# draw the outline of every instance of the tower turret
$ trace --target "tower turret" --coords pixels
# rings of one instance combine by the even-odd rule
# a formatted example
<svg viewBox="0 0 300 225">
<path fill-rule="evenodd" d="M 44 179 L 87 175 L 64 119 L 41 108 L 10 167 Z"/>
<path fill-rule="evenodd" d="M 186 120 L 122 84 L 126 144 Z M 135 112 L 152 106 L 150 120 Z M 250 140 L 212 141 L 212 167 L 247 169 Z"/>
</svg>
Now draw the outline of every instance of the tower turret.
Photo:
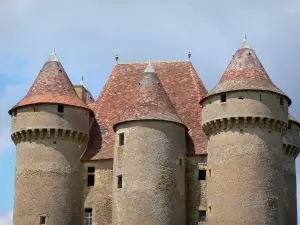
<svg viewBox="0 0 300 225">
<path fill-rule="evenodd" d="M 82 180 L 80 157 L 85 147 L 86 143 L 89 126 L 89 108 L 77 95 L 62 65 L 53 51 L 41 70 L 28 93 L 24 98 L 8 112 L 12 115 L 11 122 L 11 136 L 16 146 L 16 163 L 14 217 L 13 225 L 49 224 L 54 225 L 71 224 L 78 225 L 83 223 L 82 188 L 83 183 Z"/>
<path fill-rule="evenodd" d="M 241 46 L 236 52 L 217 86 L 200 102 L 203 106 L 202 117 L 202 126 L 208 137 L 207 147 L 208 157 L 207 199 L 208 207 L 208 224 L 236 225 L 243 224 L 283 224 L 284 217 L 282 212 L 283 208 L 283 168 L 282 161 L 284 153 L 282 149 L 282 134 L 287 129 L 288 115 L 288 107 L 291 102 L 289 98 L 277 87 L 272 82 L 255 53 L 245 38 Z"/>
<path fill-rule="evenodd" d="M 150 225 L 157 224 L 172 225 L 176 224 L 181 225 L 185 225 L 185 164 L 184 159 L 186 154 L 185 133 L 185 126 L 179 118 L 152 66 L 150 62 L 145 70 L 140 81 L 137 85 L 135 98 L 131 104 L 125 105 L 126 111 L 114 126 L 116 133 L 116 141 L 114 155 L 113 176 L 113 224 L 141 224 Z"/>
<path fill-rule="evenodd" d="M 300 139 L 299 134 L 300 124 L 293 116 L 289 115 L 289 123 L 287 131 L 283 137 L 283 148 L 286 154 L 283 162 L 284 166 L 284 173 L 285 185 L 284 189 L 285 205 L 285 213 L 286 224 L 297 225 L 297 197 L 296 195 L 297 191 L 296 171 L 295 160 L 298 155 L 300 151 Z"/>
</svg>

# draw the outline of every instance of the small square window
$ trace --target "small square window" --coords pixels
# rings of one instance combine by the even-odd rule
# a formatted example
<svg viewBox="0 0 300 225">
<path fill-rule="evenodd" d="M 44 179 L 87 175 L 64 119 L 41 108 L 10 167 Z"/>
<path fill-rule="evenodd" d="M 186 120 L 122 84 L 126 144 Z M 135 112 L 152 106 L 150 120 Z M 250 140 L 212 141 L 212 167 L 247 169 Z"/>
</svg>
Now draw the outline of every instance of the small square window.
<svg viewBox="0 0 300 225">
<path fill-rule="evenodd" d="M 222 95 L 221 96 L 221 102 L 226 102 L 227 100 L 226 94 Z"/>
<path fill-rule="evenodd" d="M 123 146 L 124 144 L 124 133 L 120 133 L 118 134 L 119 138 L 119 146 Z"/>
<path fill-rule="evenodd" d="M 118 175 L 117 178 L 117 183 L 118 189 L 122 188 L 122 175 Z"/>
<path fill-rule="evenodd" d="M 199 215 L 198 220 L 198 222 L 206 222 L 206 211 L 205 210 L 202 210 L 198 211 Z"/>
<path fill-rule="evenodd" d="M 40 216 L 40 225 L 46 225 L 46 216 Z"/>
<path fill-rule="evenodd" d="M 64 111 L 64 105 L 60 104 L 58 104 L 58 108 L 57 109 L 59 113 L 63 113 Z"/>
<path fill-rule="evenodd" d="M 199 170 L 198 179 L 199 180 L 206 180 L 206 170 Z"/>
<path fill-rule="evenodd" d="M 283 106 L 284 104 L 284 99 L 282 98 L 280 98 L 280 105 Z"/>
</svg>

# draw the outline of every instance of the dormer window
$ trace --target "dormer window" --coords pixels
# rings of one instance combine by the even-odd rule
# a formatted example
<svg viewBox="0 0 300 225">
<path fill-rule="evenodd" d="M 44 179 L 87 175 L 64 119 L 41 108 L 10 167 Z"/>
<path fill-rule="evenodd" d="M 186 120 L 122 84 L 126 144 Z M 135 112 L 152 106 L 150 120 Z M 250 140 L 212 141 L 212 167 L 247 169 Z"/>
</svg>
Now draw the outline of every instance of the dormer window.
<svg viewBox="0 0 300 225">
<path fill-rule="evenodd" d="M 62 104 L 58 104 L 58 106 L 57 110 L 59 113 L 63 113 L 64 111 L 64 105 Z"/>
<path fill-rule="evenodd" d="M 223 94 L 223 96 L 222 94 L 220 98 L 221 102 L 226 102 L 227 101 L 227 97 L 226 94 Z"/>
</svg>

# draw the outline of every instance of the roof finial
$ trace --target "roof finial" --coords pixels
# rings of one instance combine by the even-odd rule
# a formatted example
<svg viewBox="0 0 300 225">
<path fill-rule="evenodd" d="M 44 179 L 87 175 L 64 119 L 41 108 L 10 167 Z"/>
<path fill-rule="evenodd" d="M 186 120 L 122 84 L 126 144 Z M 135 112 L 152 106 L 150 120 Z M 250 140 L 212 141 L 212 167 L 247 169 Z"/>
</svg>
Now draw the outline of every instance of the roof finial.
<svg viewBox="0 0 300 225">
<path fill-rule="evenodd" d="M 150 57 L 149 56 L 148 65 L 145 70 L 144 72 L 147 73 L 155 73 L 155 71 L 153 67 L 152 66 Z"/>
<path fill-rule="evenodd" d="M 191 56 L 191 52 L 189 51 L 188 56 L 190 62 Z"/>
<path fill-rule="evenodd" d="M 82 75 L 81 81 L 83 82 L 83 77 Z"/>
<path fill-rule="evenodd" d="M 55 51 L 55 47 L 53 47 L 52 51 L 49 57 L 48 58 L 47 62 L 51 61 L 55 61 L 59 62 L 59 60 L 56 55 Z"/>
<path fill-rule="evenodd" d="M 246 32 L 244 35 L 244 39 L 242 43 L 240 48 L 243 49 L 241 48 L 246 48 L 251 49 L 251 47 L 248 42 Z"/>
<path fill-rule="evenodd" d="M 115 59 L 118 65 L 118 61 L 119 57 L 118 54 L 116 54 Z"/>
</svg>

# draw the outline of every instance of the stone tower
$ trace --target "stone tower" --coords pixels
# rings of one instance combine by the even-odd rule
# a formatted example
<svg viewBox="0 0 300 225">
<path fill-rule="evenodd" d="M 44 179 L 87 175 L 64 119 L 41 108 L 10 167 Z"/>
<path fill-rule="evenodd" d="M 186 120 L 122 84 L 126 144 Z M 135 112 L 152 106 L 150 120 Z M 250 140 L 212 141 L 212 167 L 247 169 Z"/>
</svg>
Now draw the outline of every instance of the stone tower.
<svg viewBox="0 0 300 225">
<path fill-rule="evenodd" d="M 86 147 L 86 143 L 89 126 L 90 109 L 77 95 L 69 79 L 60 62 L 53 51 L 49 58 L 44 65 L 31 88 L 25 97 L 8 112 L 12 115 L 11 122 L 12 129 L 11 136 L 16 146 L 16 166 L 14 216 L 13 225 L 20 225 L 45 224 L 54 225 L 79 225 L 83 224 L 83 207 L 82 192 L 83 188 L 82 171 L 80 157 Z"/>
<path fill-rule="evenodd" d="M 173 225 L 178 224 L 182 225 L 186 223 L 185 196 L 185 161 L 186 149 L 185 134 L 186 130 L 184 125 L 179 118 L 153 68 L 149 61 L 149 64 L 143 73 L 140 82 L 136 84 L 136 94 L 132 105 L 126 105 L 126 110 L 114 127 L 116 131 L 116 141 L 114 154 L 113 175 L 113 203 L 112 216 L 113 220 L 112 224 L 128 224 L 137 225 L 141 224 L 150 225 L 156 224 Z"/>
<path fill-rule="evenodd" d="M 296 171 L 295 160 L 299 153 L 300 149 L 300 141 L 299 132 L 300 124 L 289 114 L 289 122 L 288 129 L 283 138 L 283 148 L 285 152 L 284 161 L 283 160 L 284 168 L 284 177 L 285 185 L 284 189 L 285 203 L 285 216 L 286 224 L 293 225 L 297 225 L 297 199 L 296 192 L 297 194 L 296 185 Z"/>
<path fill-rule="evenodd" d="M 283 164 L 284 154 L 282 140 L 282 136 L 287 128 L 288 120 L 288 107 L 292 102 L 284 93 L 273 84 L 255 53 L 245 38 L 241 46 L 234 55 L 230 63 L 217 86 L 200 102 L 203 106 L 202 117 L 202 126 L 208 138 L 207 148 L 208 156 L 207 201 L 208 207 L 207 224 L 212 225 L 218 224 L 223 225 L 284 224 L 284 199 L 283 195 L 284 181 L 284 168 Z"/>
</svg>

